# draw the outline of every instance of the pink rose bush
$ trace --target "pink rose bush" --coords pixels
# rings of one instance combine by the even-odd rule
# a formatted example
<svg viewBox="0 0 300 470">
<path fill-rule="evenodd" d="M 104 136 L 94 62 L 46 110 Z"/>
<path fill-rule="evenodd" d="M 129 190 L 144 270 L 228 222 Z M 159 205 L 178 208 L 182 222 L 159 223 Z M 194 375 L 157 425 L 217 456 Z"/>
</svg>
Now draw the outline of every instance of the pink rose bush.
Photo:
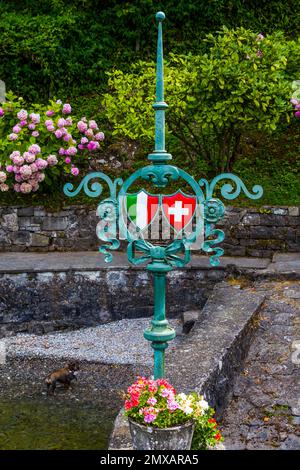
<svg viewBox="0 0 300 470">
<path fill-rule="evenodd" d="M 130 419 L 146 426 L 161 428 L 165 428 L 179 425 L 193 420 L 195 424 L 195 429 L 193 443 L 193 448 L 199 448 L 203 449 L 209 446 L 215 447 L 216 443 L 223 440 L 221 433 L 217 428 L 217 424 L 213 416 L 215 411 L 208 404 L 204 397 L 195 393 L 188 394 L 176 392 L 175 388 L 164 379 L 160 379 L 154 380 L 143 377 L 139 377 L 134 384 L 128 387 L 127 393 L 125 399 L 125 413 Z"/>
<path fill-rule="evenodd" d="M 55 180 L 62 172 L 77 177 L 80 173 L 80 166 L 92 156 L 93 152 L 100 149 L 100 144 L 104 139 L 104 133 L 100 131 L 97 122 L 83 117 L 79 120 L 71 116 L 72 108 L 69 103 L 64 103 L 60 100 L 50 101 L 48 106 L 34 105 L 33 111 L 25 108 L 22 98 L 17 99 L 12 93 L 7 93 L 7 100 L 0 106 L 0 191 L 4 192 L 11 190 L 21 193 L 27 194 L 38 191 L 41 182 Z"/>
<path fill-rule="evenodd" d="M 291 103 L 294 107 L 294 116 L 299 119 L 300 119 L 300 80 L 296 80 L 298 81 L 294 81 L 292 85 L 292 90 L 293 88 L 294 92 L 290 101 Z"/>
</svg>

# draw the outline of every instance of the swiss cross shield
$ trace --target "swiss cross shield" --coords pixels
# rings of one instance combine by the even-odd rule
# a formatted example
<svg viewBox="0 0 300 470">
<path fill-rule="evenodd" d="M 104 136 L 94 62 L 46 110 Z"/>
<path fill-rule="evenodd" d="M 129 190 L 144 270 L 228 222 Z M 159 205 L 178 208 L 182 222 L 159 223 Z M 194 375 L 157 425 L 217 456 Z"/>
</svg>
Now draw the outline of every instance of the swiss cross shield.
<svg viewBox="0 0 300 470">
<path fill-rule="evenodd" d="M 159 197 L 157 196 L 148 194 L 146 191 L 142 190 L 135 194 L 127 194 L 125 197 L 125 208 L 128 217 L 140 230 L 144 230 L 148 225 L 150 225 L 154 218 L 157 213 L 159 205 Z"/>
<path fill-rule="evenodd" d="M 163 212 L 172 227 L 178 232 L 182 230 L 186 226 L 187 226 L 192 219 L 195 212 L 196 204 L 196 197 L 186 195 L 180 191 L 172 195 L 168 196 L 163 196 L 162 201 Z"/>
</svg>

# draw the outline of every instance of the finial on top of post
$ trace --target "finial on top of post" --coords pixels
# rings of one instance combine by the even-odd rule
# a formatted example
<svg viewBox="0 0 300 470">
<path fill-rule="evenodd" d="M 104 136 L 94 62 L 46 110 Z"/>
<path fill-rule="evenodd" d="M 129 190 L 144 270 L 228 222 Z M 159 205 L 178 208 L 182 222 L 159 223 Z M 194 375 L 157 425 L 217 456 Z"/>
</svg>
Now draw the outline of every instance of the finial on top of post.
<svg viewBox="0 0 300 470">
<path fill-rule="evenodd" d="M 155 112 L 155 148 L 153 152 L 148 155 L 148 159 L 154 164 L 160 165 L 165 164 L 172 159 L 172 155 L 166 152 L 165 145 L 165 111 L 168 107 L 164 100 L 164 78 L 163 55 L 162 23 L 165 18 L 165 14 L 159 10 L 155 16 L 158 23 L 157 57 L 156 70 L 156 101 L 153 105 Z"/>
</svg>

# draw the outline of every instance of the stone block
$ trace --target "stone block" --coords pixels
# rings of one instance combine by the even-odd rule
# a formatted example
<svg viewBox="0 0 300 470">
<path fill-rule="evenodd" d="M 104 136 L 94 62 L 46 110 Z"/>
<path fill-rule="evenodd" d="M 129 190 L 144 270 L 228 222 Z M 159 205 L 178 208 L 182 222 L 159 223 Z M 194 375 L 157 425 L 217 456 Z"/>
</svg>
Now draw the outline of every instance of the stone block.
<svg viewBox="0 0 300 470">
<path fill-rule="evenodd" d="M 20 207 L 22 208 L 18 208 L 18 216 L 25 217 L 29 217 L 34 215 L 34 207 Z"/>
<path fill-rule="evenodd" d="M 68 226 L 68 221 L 67 217 L 55 217 L 49 216 L 43 220 L 42 225 L 42 230 L 50 231 L 55 230 L 65 230 Z"/>
<path fill-rule="evenodd" d="M 49 237 L 46 236 L 41 234 L 35 233 L 34 232 L 31 236 L 31 246 L 34 247 L 43 247 L 48 246 L 50 241 Z"/>
<path fill-rule="evenodd" d="M 17 245 L 30 245 L 31 240 L 31 236 L 30 232 L 24 231 L 19 231 L 17 232 L 13 232 L 10 236 L 10 237 L 12 244 Z"/>
<path fill-rule="evenodd" d="M 17 212 L 11 212 L 13 213 L 6 214 L 2 216 L 2 227 L 8 230 L 9 231 L 15 232 L 18 231 L 19 228 L 18 223 L 18 217 L 16 213 Z"/>
<path fill-rule="evenodd" d="M 299 209 L 300 209 L 299 207 L 289 207 L 288 210 L 288 215 L 294 217 L 296 217 L 300 215 Z"/>
</svg>

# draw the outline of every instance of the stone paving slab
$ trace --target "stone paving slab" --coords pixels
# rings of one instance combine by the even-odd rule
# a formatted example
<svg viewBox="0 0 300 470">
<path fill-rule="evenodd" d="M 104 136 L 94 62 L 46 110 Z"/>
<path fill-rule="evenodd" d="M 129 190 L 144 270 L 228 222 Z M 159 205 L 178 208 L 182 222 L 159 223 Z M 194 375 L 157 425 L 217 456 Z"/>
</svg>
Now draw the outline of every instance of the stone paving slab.
<svg viewBox="0 0 300 470">
<path fill-rule="evenodd" d="M 134 267 L 128 262 L 126 253 L 122 252 L 118 252 L 114 253 L 113 262 L 109 263 L 105 263 L 103 255 L 98 252 L 55 252 L 51 253 L 0 253 L 0 273 L 44 272 L 48 272 L 52 271 L 57 272 L 72 270 L 94 271 L 106 269 L 121 269 L 130 267 L 133 269 L 144 269 L 144 266 Z M 224 257 L 222 257 L 219 269 L 224 269 L 229 266 L 233 265 L 239 268 L 252 269 L 265 269 L 270 265 L 270 260 L 262 258 Z M 195 268 L 211 269 L 209 262 L 209 258 L 206 256 L 193 255 L 192 262 L 184 269 Z"/>
</svg>

